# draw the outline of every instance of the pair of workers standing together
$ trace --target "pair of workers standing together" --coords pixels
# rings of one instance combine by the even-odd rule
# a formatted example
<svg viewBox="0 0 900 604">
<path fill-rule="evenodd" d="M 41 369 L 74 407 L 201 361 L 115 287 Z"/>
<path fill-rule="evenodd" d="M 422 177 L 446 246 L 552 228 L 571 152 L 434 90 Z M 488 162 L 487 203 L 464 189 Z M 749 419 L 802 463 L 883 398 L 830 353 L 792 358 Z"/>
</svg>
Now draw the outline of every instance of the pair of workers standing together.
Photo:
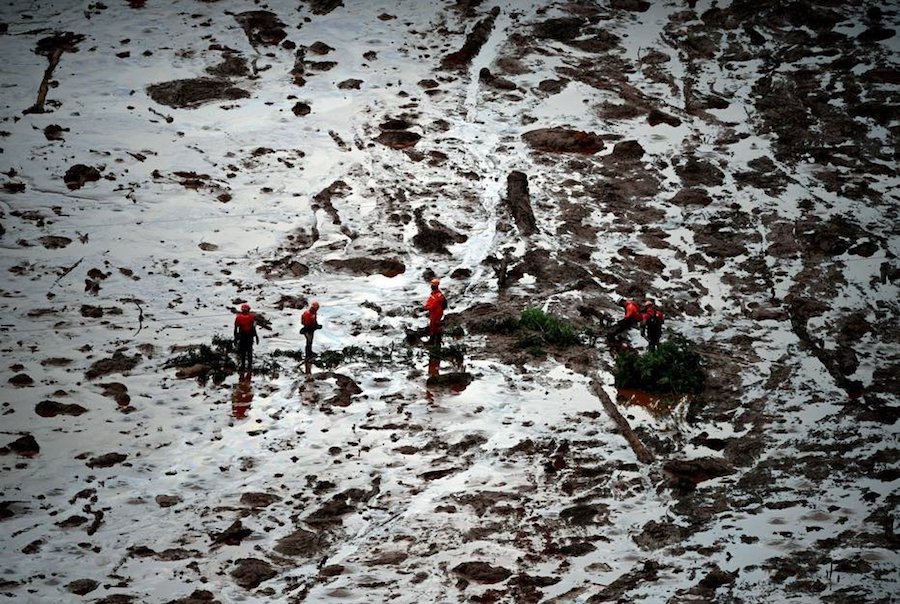
<svg viewBox="0 0 900 604">
<path fill-rule="evenodd" d="M 252 371 L 253 349 L 253 343 L 259 344 L 259 338 L 256 331 L 256 319 L 247 303 L 241 305 L 241 310 L 236 316 L 234 322 L 234 339 L 239 355 L 239 369 L 240 373 Z M 431 294 L 423 306 L 429 316 L 428 334 L 429 338 L 428 343 L 433 346 L 441 346 L 442 324 L 443 315 L 448 306 L 446 298 L 440 289 L 440 283 L 439 279 L 432 279 L 431 284 Z M 301 327 L 300 332 L 305 338 L 305 358 L 309 361 L 314 355 L 312 348 L 315 331 L 322 328 L 317 319 L 317 313 L 320 306 L 317 301 L 313 301 L 308 308 L 301 316 Z"/>
</svg>

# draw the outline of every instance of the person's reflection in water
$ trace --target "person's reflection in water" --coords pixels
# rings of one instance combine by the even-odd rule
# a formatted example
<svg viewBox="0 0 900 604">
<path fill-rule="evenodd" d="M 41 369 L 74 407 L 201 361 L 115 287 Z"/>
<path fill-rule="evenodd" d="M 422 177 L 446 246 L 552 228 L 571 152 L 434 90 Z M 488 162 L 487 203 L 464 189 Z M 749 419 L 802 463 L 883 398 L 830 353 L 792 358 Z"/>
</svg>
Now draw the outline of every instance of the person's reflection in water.
<svg viewBox="0 0 900 604">
<path fill-rule="evenodd" d="M 438 375 L 440 367 L 440 356 L 433 354 L 429 355 L 429 360 L 427 372 L 429 377 Z"/>
<path fill-rule="evenodd" d="M 236 419 L 241 419 L 245 418 L 250 407 L 253 397 L 253 393 L 250 372 L 240 374 L 238 383 L 235 385 L 232 395 L 232 416 Z"/>
</svg>

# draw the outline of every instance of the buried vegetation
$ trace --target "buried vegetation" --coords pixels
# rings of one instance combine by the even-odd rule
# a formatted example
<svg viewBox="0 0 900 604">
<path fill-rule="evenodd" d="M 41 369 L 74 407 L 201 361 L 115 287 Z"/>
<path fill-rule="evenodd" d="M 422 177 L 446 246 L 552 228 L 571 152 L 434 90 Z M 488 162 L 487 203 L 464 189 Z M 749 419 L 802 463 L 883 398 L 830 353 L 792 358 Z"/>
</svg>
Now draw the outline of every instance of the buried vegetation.
<svg viewBox="0 0 900 604">
<path fill-rule="evenodd" d="M 616 359 L 615 375 L 615 383 L 618 388 L 640 389 L 648 392 L 660 394 L 698 394 L 703 390 L 705 383 L 705 373 L 700 355 L 695 351 L 694 344 L 684 336 L 674 335 L 653 350 L 640 354 L 630 351 L 619 354 Z"/>
</svg>

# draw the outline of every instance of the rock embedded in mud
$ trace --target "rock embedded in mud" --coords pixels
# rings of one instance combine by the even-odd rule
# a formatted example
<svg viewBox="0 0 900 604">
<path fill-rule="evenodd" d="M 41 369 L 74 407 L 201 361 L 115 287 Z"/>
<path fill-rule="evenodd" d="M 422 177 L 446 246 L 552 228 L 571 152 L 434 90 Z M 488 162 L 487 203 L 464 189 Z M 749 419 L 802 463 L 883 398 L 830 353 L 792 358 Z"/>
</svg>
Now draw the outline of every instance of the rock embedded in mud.
<svg viewBox="0 0 900 604">
<path fill-rule="evenodd" d="M 67 170 L 63 179 L 65 183 L 70 190 L 75 190 L 80 188 L 88 182 L 92 182 L 100 180 L 101 176 L 99 170 L 94 167 L 81 164 L 75 164 Z"/>
<path fill-rule="evenodd" d="M 574 17 L 560 17 L 533 24 L 532 30 L 534 37 L 541 39 L 550 39 L 558 41 L 569 41 L 579 36 L 582 28 L 589 23 L 586 18 Z"/>
<path fill-rule="evenodd" d="M 42 417 L 54 417 L 58 415 L 62 415 L 77 416 L 87 412 L 87 409 L 77 404 L 63 404 L 55 401 L 45 400 L 38 403 L 35 407 L 35 413 Z"/>
<path fill-rule="evenodd" d="M 23 373 L 19 373 L 9 378 L 8 383 L 9 383 L 16 387 L 25 387 L 32 386 L 35 380 L 27 374 Z"/>
<path fill-rule="evenodd" d="M 633 12 L 646 12 L 651 7 L 651 3 L 646 0 L 610 0 L 610 8 L 617 10 L 623 10 Z"/>
<path fill-rule="evenodd" d="M 66 247 L 73 242 L 71 238 L 60 236 L 46 236 L 38 238 L 38 240 L 45 249 L 61 249 Z"/>
<path fill-rule="evenodd" d="M 580 504 L 563 509 L 560 513 L 560 518 L 574 525 L 583 526 L 594 524 L 606 524 L 608 515 L 608 507 L 602 504 Z M 599 515 L 600 519 L 594 519 Z"/>
<path fill-rule="evenodd" d="M 654 550 L 679 543 L 689 535 L 689 530 L 672 523 L 663 523 L 652 520 L 644 525 L 640 533 L 632 537 L 635 543 L 643 549 Z"/>
<path fill-rule="evenodd" d="M 292 108 L 292 111 L 296 117 L 302 117 L 308 115 L 311 111 L 311 107 L 307 103 L 301 102 L 296 102 Z"/>
<path fill-rule="evenodd" d="M 209 365 L 202 363 L 197 363 L 192 365 L 177 369 L 175 376 L 179 379 L 187 379 L 200 378 L 206 375 L 211 371 L 211 367 Z"/>
<path fill-rule="evenodd" d="M 512 171 L 507 177 L 507 188 L 506 203 L 520 232 L 524 235 L 532 235 L 536 230 L 536 220 L 532 208 L 529 193 L 527 175 L 520 171 Z"/>
<path fill-rule="evenodd" d="M 612 157 L 621 161 L 635 161 L 639 160 L 644 156 L 645 152 L 644 148 L 636 141 L 632 140 L 622 141 L 615 144 L 612 153 Z"/>
<path fill-rule="evenodd" d="M 276 576 L 277 572 L 268 562 L 253 558 L 244 558 L 236 561 L 236 567 L 232 570 L 231 575 L 236 581 L 238 585 L 246 589 L 254 589 L 262 583 Z"/>
<path fill-rule="evenodd" d="M 697 188 L 690 187 L 682 189 L 671 198 L 670 202 L 681 207 L 692 205 L 706 206 L 712 203 L 712 198 L 705 190 Z"/>
<path fill-rule="evenodd" d="M 128 458 L 128 455 L 114 452 L 91 458 L 86 464 L 90 468 L 108 468 L 123 462 Z"/>
<path fill-rule="evenodd" d="M 391 130 L 387 131 L 382 131 L 380 135 L 373 140 L 388 147 L 399 150 L 414 147 L 422 137 L 418 134 L 413 132 L 401 130 Z"/>
<path fill-rule="evenodd" d="M 285 25 L 274 13 L 264 10 L 255 10 L 235 14 L 234 17 L 244 31 L 251 45 L 256 46 L 271 46 L 280 44 L 287 36 L 284 29 Z"/>
<path fill-rule="evenodd" d="M 463 388 L 467 387 L 475 378 L 469 372 L 451 372 L 443 374 L 430 376 L 426 381 L 426 386 L 431 387 Z"/>
<path fill-rule="evenodd" d="M 381 259 L 360 257 L 355 258 L 339 259 L 325 261 L 325 265 L 335 270 L 347 272 L 358 275 L 368 276 L 378 274 L 391 278 L 404 273 L 406 268 L 402 262 L 396 259 L 388 258 Z"/>
<path fill-rule="evenodd" d="M 230 526 L 223 531 L 212 535 L 212 544 L 222 544 L 234 546 L 239 545 L 242 541 L 253 533 L 252 529 L 245 527 L 240 520 L 235 520 Z"/>
<path fill-rule="evenodd" d="M 673 127 L 677 127 L 681 125 L 681 121 L 679 118 L 663 112 L 657 109 L 653 109 L 648 113 L 647 120 L 651 126 L 656 126 L 662 123 L 668 124 Z"/>
<path fill-rule="evenodd" d="M 303 529 L 300 529 L 278 540 L 274 548 L 275 551 L 281 554 L 289 556 L 300 556 L 308 558 L 316 557 L 328 544 L 327 540 L 323 534 L 317 533 Z"/>
<path fill-rule="evenodd" d="M 155 500 L 159 507 L 164 508 L 170 507 L 182 502 L 183 500 L 181 496 L 175 495 L 170 495 L 163 494 L 155 496 Z"/>
<path fill-rule="evenodd" d="M 63 140 L 63 133 L 71 130 L 68 128 L 64 128 L 56 124 L 52 124 L 45 127 L 43 132 L 44 132 L 45 137 L 48 141 L 52 141 Z"/>
<path fill-rule="evenodd" d="M 241 77 L 245 77 L 249 75 L 250 71 L 245 58 L 232 52 L 224 52 L 222 62 L 214 66 L 209 67 L 206 71 L 211 75 L 221 78 Z"/>
<path fill-rule="evenodd" d="M 341 0 L 301 0 L 308 5 L 311 12 L 316 15 L 324 15 L 330 13 L 338 7 L 344 6 L 343 1 Z"/>
<path fill-rule="evenodd" d="M 666 462 L 663 466 L 663 470 L 669 477 L 679 481 L 686 480 L 696 485 L 702 482 L 735 473 L 735 469 L 731 464 L 723 459 L 708 457 L 688 460 L 673 460 Z"/>
<path fill-rule="evenodd" d="M 165 604 L 221 604 L 221 602 L 215 598 L 214 594 L 207 590 L 194 590 L 190 595 L 174 600 L 169 601 Z"/>
<path fill-rule="evenodd" d="M 706 186 L 718 186 L 723 184 L 724 180 L 724 173 L 719 168 L 708 161 L 691 157 L 683 164 L 675 167 L 676 172 L 686 187 L 691 187 L 699 185 Z"/>
<path fill-rule="evenodd" d="M 150 85 L 146 90 L 151 99 L 160 104 L 175 108 L 194 108 L 209 102 L 223 100 L 236 100 L 250 97 L 250 92 L 233 85 L 229 80 L 216 78 L 202 78 L 198 78 L 177 80 Z"/>
<path fill-rule="evenodd" d="M 527 132 L 522 135 L 524 141 L 535 150 L 554 153 L 572 153 L 593 154 L 603 149 L 605 145 L 602 138 L 597 134 L 558 127 L 543 128 Z"/>
<path fill-rule="evenodd" d="M 99 582 L 91 579 L 79 579 L 74 581 L 73 581 L 66 585 L 66 589 L 71 593 L 81 596 L 85 595 L 95 590 L 99 586 Z"/>
<path fill-rule="evenodd" d="M 259 492 L 248 492 L 242 494 L 240 498 L 240 503 L 247 506 L 255 508 L 263 508 L 273 504 L 281 500 L 283 498 L 274 494 Z"/>
<path fill-rule="evenodd" d="M 132 356 L 126 355 L 120 351 L 116 351 L 112 357 L 95 361 L 85 373 L 85 377 L 90 380 L 113 373 L 124 373 L 131 370 L 139 364 L 142 357 L 139 353 Z"/>
<path fill-rule="evenodd" d="M 512 575 L 511 571 L 502 567 L 496 567 L 484 562 L 471 561 L 462 563 L 453 568 L 453 572 L 459 575 L 465 579 L 472 582 L 486 584 L 492 584 L 502 582 Z"/>
<path fill-rule="evenodd" d="M 34 437 L 29 434 L 27 434 L 20 437 L 6 446 L 7 449 L 21 456 L 28 457 L 35 457 L 40 451 L 40 447 Z"/>
</svg>

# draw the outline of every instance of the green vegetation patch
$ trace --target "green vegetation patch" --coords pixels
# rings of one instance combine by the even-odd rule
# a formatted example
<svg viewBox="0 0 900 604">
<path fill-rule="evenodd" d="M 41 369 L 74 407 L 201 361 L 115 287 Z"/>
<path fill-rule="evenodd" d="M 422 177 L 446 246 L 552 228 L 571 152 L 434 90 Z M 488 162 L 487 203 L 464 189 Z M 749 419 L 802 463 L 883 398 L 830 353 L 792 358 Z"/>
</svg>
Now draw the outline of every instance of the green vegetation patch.
<svg viewBox="0 0 900 604">
<path fill-rule="evenodd" d="M 524 347 L 534 346 L 536 335 L 542 343 L 564 347 L 583 344 L 580 332 L 570 322 L 536 308 L 529 308 L 522 311 L 519 321 L 521 327 L 534 333 L 525 336 L 527 343 Z"/>
<path fill-rule="evenodd" d="M 174 357 L 165 363 L 164 368 L 184 368 L 199 365 L 204 365 L 208 369 L 198 376 L 203 381 L 209 377 L 216 383 L 220 383 L 230 374 L 237 370 L 237 366 L 233 356 L 236 352 L 233 339 L 214 335 L 210 344 L 200 344 L 181 354 Z"/>
<path fill-rule="evenodd" d="M 701 356 L 696 352 L 692 342 L 680 335 L 675 335 L 659 345 L 655 350 L 640 354 L 633 352 L 620 353 L 616 358 L 615 383 L 618 388 L 635 388 L 655 393 L 690 394 L 698 394 L 703 390 L 706 378 Z"/>
</svg>

